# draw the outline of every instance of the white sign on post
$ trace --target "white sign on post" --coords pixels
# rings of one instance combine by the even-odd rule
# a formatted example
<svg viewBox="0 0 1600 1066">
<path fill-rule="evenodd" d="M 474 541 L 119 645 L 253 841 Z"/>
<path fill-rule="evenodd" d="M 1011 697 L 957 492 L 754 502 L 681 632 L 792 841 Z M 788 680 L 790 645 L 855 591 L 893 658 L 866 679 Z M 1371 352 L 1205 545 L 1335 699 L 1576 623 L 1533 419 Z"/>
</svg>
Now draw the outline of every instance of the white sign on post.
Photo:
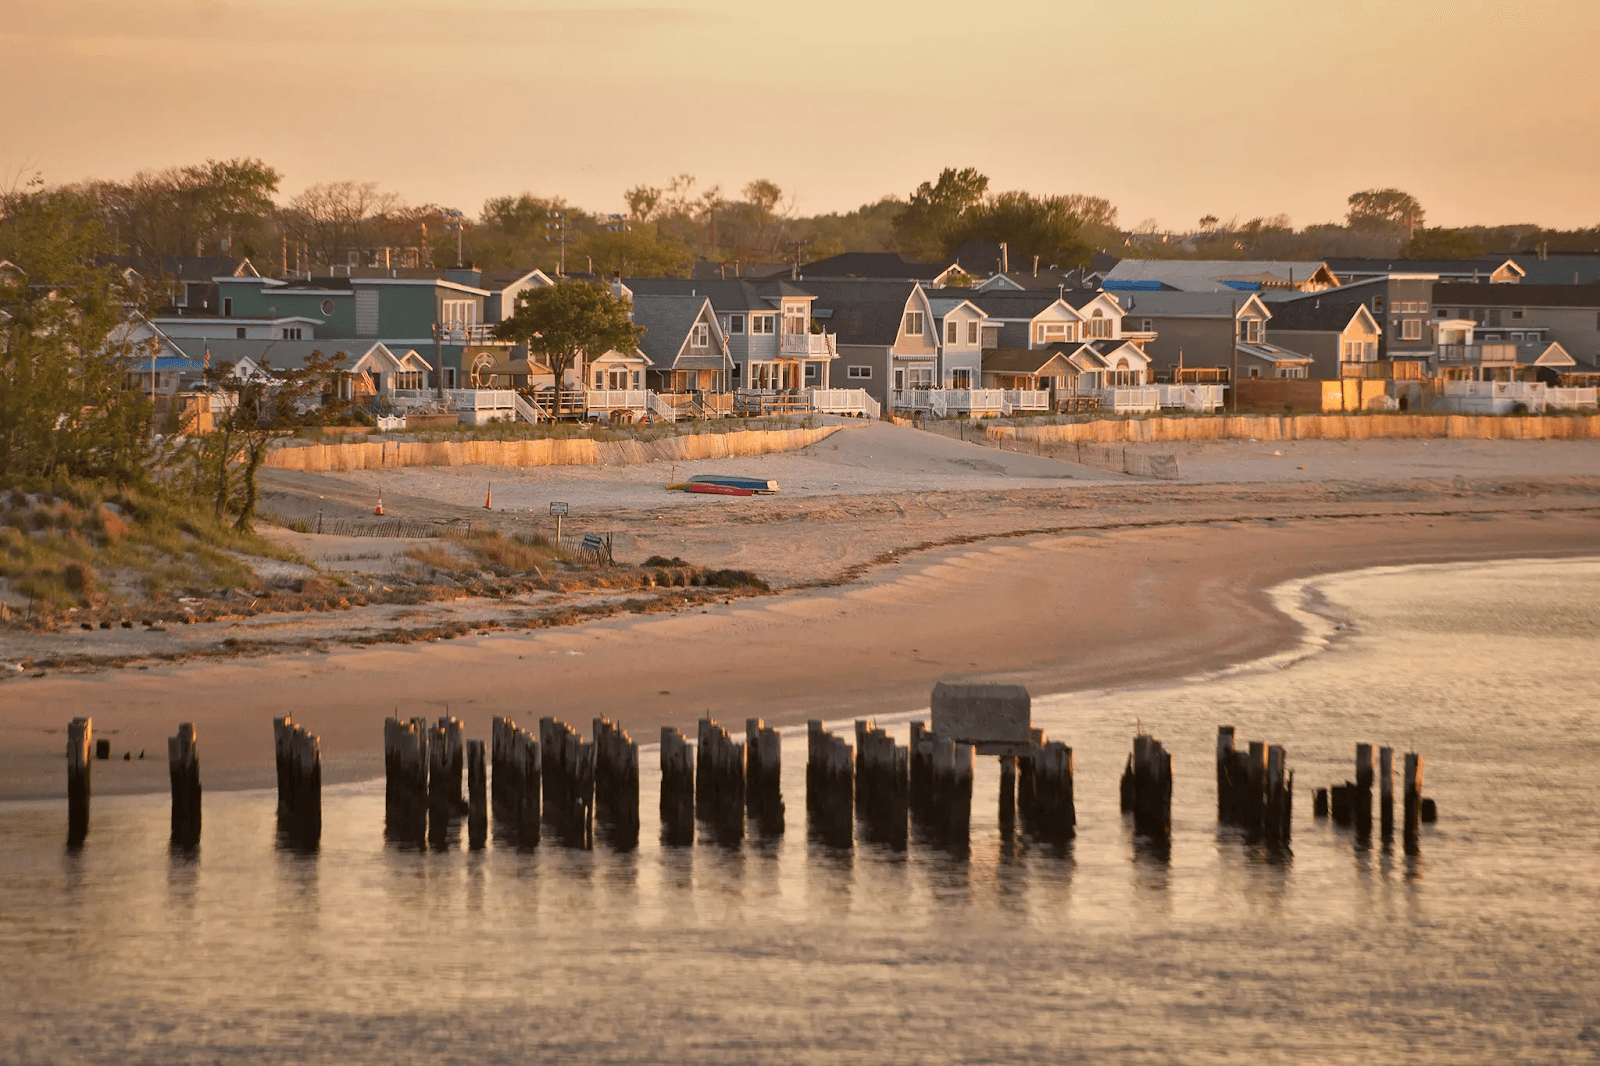
<svg viewBox="0 0 1600 1066">
<path fill-rule="evenodd" d="M 549 506 L 549 513 L 553 516 L 563 516 L 568 514 L 568 504 L 565 502 L 551 502 Z"/>
</svg>

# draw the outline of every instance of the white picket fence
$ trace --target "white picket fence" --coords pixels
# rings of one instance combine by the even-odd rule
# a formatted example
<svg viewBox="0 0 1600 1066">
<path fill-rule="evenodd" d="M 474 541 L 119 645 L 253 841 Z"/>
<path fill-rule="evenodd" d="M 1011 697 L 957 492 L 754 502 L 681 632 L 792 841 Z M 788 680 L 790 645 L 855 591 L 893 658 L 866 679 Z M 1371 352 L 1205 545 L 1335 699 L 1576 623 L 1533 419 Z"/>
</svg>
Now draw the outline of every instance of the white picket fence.
<svg viewBox="0 0 1600 1066">
<path fill-rule="evenodd" d="M 808 390 L 813 411 L 820 413 L 863 415 L 875 419 L 881 416 L 881 404 L 863 389 L 831 389 L 813 388 Z"/>
<path fill-rule="evenodd" d="M 1146 387 L 1110 388 L 1101 390 L 1100 399 L 1101 409 L 1119 413 L 1142 413 L 1159 411 L 1161 404 L 1160 388 L 1155 386 Z"/>
<path fill-rule="evenodd" d="M 1220 384 L 1161 384 L 1155 386 L 1159 395 L 1159 406 L 1164 409 L 1173 408 L 1199 412 L 1211 412 L 1220 409 L 1224 402 L 1225 386 Z"/>
<path fill-rule="evenodd" d="M 1593 388 L 1561 388 L 1548 386 L 1541 382 L 1511 381 L 1444 381 L 1443 388 L 1444 405 L 1461 413 L 1484 414 L 1505 414 L 1513 412 L 1520 404 L 1531 414 L 1541 414 L 1549 408 L 1570 409 L 1596 409 L 1599 405 L 1600 390 Z"/>
</svg>

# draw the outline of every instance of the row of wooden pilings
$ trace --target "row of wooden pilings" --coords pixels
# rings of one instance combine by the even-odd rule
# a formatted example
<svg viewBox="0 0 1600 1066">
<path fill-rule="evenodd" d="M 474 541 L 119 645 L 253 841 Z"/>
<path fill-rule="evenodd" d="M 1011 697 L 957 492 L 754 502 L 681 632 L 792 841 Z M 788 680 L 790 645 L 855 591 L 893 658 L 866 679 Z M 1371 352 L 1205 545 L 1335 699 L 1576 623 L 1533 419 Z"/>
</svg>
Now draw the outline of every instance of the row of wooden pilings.
<svg viewBox="0 0 1600 1066">
<path fill-rule="evenodd" d="M 485 846 L 492 806 L 497 834 L 514 845 L 537 845 L 547 824 L 565 845 L 593 846 L 597 810 L 609 843 L 623 850 L 637 845 L 639 829 L 639 747 L 620 726 L 604 717 L 594 719 L 592 743 L 559 719 L 542 718 L 537 738 L 507 717 L 493 718 L 488 760 L 482 740 L 465 740 L 461 721 L 447 716 L 430 723 L 425 717 L 384 721 L 386 838 L 440 848 L 465 814 L 470 848 Z M 867 839 L 903 848 L 913 825 L 929 843 L 965 845 L 970 827 L 976 745 L 941 737 L 920 721 L 910 723 L 910 743 L 903 747 L 870 720 L 855 721 L 855 747 L 814 719 L 808 723 L 806 802 L 810 829 L 824 844 L 849 847 L 858 823 Z M 737 842 L 750 824 L 763 837 L 784 833 L 780 735 L 759 718 L 748 719 L 742 744 L 710 717 L 700 719 L 695 747 L 673 727 L 661 730 L 661 825 L 664 844 L 691 844 L 699 822 L 719 842 Z M 1241 751 L 1232 725 L 1217 730 L 1217 819 L 1269 844 L 1287 845 L 1292 821 L 1293 775 L 1283 746 L 1251 742 Z M 1029 726 L 1021 754 L 1000 755 L 999 827 L 1008 838 L 1019 820 L 1024 834 L 1041 842 L 1065 843 L 1075 832 L 1072 749 Z M 287 717 L 274 719 L 279 836 L 291 845 L 316 847 L 322 829 L 320 740 Z M 1159 740 L 1139 731 L 1121 779 L 1121 803 L 1137 834 L 1164 839 L 1171 834 L 1172 758 Z M 1357 744 L 1355 781 L 1314 792 L 1314 814 L 1371 836 L 1373 784 L 1379 785 L 1381 833 L 1389 841 L 1394 827 L 1393 749 L 1379 748 L 1376 777 L 1371 744 Z M 194 847 L 201 836 L 201 794 L 198 746 L 193 724 L 183 723 L 168 744 L 174 846 Z M 68 728 L 68 842 L 81 845 L 88 832 L 93 722 L 79 717 Z M 1408 852 L 1415 848 L 1419 824 L 1436 820 L 1434 801 L 1422 795 L 1422 756 L 1409 752 L 1404 759 L 1402 822 Z"/>
</svg>

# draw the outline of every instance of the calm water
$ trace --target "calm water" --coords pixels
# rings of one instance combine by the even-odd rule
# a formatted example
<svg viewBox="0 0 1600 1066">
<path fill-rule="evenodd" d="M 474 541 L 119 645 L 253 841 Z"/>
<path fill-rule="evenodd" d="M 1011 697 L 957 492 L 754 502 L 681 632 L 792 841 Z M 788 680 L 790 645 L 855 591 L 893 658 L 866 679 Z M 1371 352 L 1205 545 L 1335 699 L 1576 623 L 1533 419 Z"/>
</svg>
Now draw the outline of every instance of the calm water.
<svg viewBox="0 0 1600 1066">
<path fill-rule="evenodd" d="M 1178 685 L 1037 699 L 1034 720 L 1077 751 L 1079 838 L 1066 852 L 1003 844 L 996 825 L 994 760 L 980 761 L 970 855 L 963 861 L 925 847 L 827 850 L 804 833 L 803 736 L 789 737 L 784 751 L 790 832 L 779 842 L 666 850 L 656 842 L 654 752 L 645 758 L 642 846 L 635 852 L 499 849 L 421 853 L 384 847 L 382 784 L 327 790 L 321 851 L 308 857 L 276 849 L 270 794 L 208 794 L 199 856 L 169 855 L 166 796 L 98 798 L 88 847 L 65 852 L 63 803 L 0 803 L 0 1061 L 29 1063 L 694 1061 L 1475 1062 L 1600 1062 L 1600 560 L 1413 569 L 1339 576 L 1283 591 L 1287 603 L 1315 606 L 1347 627 L 1307 616 L 1317 637 L 1299 654 Z M 1440 816 L 1412 858 L 1312 820 L 1309 787 L 1345 779 L 1357 740 L 1421 751 Z M 1288 747 L 1297 783 L 1293 855 L 1271 856 L 1215 825 L 1213 751 L 1217 724 Z M 1118 811 L 1116 781 L 1136 721 L 1168 743 L 1177 773 L 1171 857 L 1163 861 L 1134 839 Z"/>
</svg>

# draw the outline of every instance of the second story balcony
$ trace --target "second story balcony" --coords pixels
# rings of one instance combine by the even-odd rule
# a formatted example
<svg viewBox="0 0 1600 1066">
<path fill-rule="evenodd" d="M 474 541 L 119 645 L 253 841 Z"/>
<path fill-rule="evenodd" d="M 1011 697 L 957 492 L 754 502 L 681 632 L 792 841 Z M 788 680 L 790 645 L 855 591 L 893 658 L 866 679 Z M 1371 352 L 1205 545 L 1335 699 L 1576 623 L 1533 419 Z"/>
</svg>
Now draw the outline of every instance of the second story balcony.
<svg viewBox="0 0 1600 1066">
<path fill-rule="evenodd" d="M 786 333 L 780 336 L 779 350 L 781 355 L 827 358 L 837 354 L 834 334 Z"/>
<path fill-rule="evenodd" d="M 492 324 L 467 324 L 455 322 L 443 322 L 438 327 L 439 340 L 441 344 L 463 345 L 511 344 L 511 342 L 497 339 L 494 334 L 496 326 Z"/>
<path fill-rule="evenodd" d="M 1486 343 L 1482 344 L 1438 344 L 1437 357 L 1440 365 L 1469 366 L 1515 366 L 1517 361 L 1517 345 L 1513 343 Z"/>
</svg>

